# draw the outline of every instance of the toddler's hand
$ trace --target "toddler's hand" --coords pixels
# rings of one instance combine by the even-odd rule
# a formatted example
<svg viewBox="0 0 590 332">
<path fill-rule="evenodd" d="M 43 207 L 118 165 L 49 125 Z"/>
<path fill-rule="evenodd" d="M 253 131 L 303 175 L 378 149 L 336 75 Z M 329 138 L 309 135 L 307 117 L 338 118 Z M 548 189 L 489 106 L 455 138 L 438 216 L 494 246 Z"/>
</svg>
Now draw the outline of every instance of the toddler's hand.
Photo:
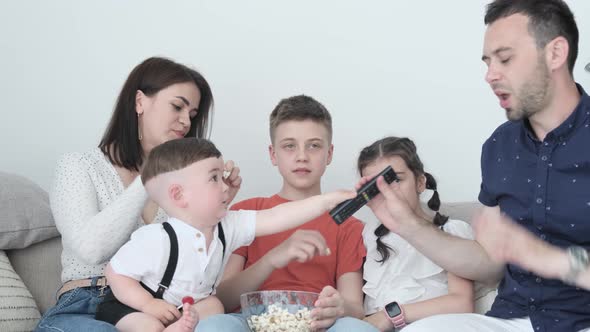
<svg viewBox="0 0 590 332">
<path fill-rule="evenodd" d="M 152 298 L 151 300 L 145 303 L 141 310 L 141 311 L 150 315 L 156 318 L 166 326 L 180 318 L 181 314 L 179 310 L 173 305 L 161 299 Z"/>
</svg>

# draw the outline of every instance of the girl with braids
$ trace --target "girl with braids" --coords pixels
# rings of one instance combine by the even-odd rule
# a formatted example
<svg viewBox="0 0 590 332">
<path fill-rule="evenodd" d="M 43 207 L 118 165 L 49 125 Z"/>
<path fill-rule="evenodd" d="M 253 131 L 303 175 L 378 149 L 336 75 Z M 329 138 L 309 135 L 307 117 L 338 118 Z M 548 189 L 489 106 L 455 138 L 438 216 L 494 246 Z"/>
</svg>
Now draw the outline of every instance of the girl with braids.
<svg viewBox="0 0 590 332">
<path fill-rule="evenodd" d="M 366 282 L 364 286 L 366 320 L 382 331 L 394 330 L 394 324 L 383 308 L 394 301 L 402 313 L 397 318 L 396 327 L 431 315 L 447 313 L 474 312 L 474 291 L 472 282 L 447 272 L 432 262 L 399 236 L 385 227 L 381 220 L 388 217 L 383 195 L 381 193 L 367 204 L 379 220 L 366 223 L 363 235 L 367 249 L 367 255 L 363 275 Z M 362 178 L 357 185 L 357 189 L 390 164 L 399 178 L 399 182 L 392 182 L 391 188 L 414 213 L 447 233 L 466 238 L 473 238 L 470 226 L 463 221 L 453 220 L 439 213 L 440 201 L 434 176 L 424 171 L 424 167 L 417 154 L 415 145 L 409 138 L 386 137 L 363 149 L 358 157 L 358 170 Z M 420 196 L 427 188 L 434 192 L 427 205 L 435 214 L 427 214 L 420 203 Z"/>
</svg>

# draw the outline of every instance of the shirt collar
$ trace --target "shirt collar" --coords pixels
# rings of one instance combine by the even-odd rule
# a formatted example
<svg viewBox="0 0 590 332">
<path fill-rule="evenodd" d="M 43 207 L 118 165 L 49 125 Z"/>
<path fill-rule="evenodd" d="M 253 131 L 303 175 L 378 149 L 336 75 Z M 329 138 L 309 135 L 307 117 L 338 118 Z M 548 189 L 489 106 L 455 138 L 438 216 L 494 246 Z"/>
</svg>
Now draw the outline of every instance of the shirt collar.
<svg viewBox="0 0 590 332">
<path fill-rule="evenodd" d="M 179 219 L 173 217 L 169 217 L 168 221 L 178 233 L 183 234 L 190 234 L 190 236 L 195 236 L 193 235 L 200 234 L 204 236 L 204 235 L 200 230 L 189 224 Z M 217 238 L 218 229 L 218 225 L 216 225 L 213 234 L 213 239 Z"/>
<path fill-rule="evenodd" d="M 580 101 L 572 113 L 564 122 L 547 134 L 546 141 L 553 141 L 557 140 L 559 142 L 565 141 L 578 127 L 585 124 L 587 119 L 590 115 L 590 98 L 586 93 L 582 86 L 576 83 L 576 86 L 580 94 Z M 528 119 L 524 119 L 522 123 L 528 137 L 534 141 L 538 141 Z"/>
</svg>

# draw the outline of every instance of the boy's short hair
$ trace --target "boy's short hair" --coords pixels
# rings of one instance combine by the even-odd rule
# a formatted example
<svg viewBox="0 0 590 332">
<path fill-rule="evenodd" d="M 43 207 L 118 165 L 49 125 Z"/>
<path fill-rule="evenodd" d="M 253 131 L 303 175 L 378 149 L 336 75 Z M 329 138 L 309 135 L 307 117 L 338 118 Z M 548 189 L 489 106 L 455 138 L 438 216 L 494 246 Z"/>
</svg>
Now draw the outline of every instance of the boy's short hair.
<svg viewBox="0 0 590 332">
<path fill-rule="evenodd" d="M 141 174 L 141 178 L 144 185 L 151 179 L 161 174 L 182 169 L 202 160 L 213 157 L 219 158 L 222 155 L 212 142 L 203 138 L 182 138 L 166 142 L 152 149 L 146 161 Z"/>
<path fill-rule="evenodd" d="M 319 102 L 313 98 L 305 95 L 299 95 L 283 99 L 282 99 L 270 114 L 270 132 L 271 142 L 274 142 L 276 128 L 282 123 L 289 121 L 299 121 L 310 120 L 322 124 L 327 129 L 330 143 L 332 138 L 332 121 L 331 116 L 327 109 Z"/>
</svg>

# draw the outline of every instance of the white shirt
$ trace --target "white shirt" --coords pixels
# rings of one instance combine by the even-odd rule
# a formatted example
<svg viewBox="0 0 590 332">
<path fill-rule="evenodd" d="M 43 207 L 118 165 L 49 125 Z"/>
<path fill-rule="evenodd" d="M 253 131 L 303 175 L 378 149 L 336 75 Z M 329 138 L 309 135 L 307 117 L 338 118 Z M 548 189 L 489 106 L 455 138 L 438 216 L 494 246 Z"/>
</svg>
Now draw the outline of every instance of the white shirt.
<svg viewBox="0 0 590 332">
<path fill-rule="evenodd" d="M 172 304 L 180 306 L 183 296 L 191 296 L 197 300 L 204 298 L 215 292 L 214 290 L 221 280 L 223 270 L 232 252 L 241 246 L 248 245 L 254 240 L 255 234 L 256 211 L 239 210 L 241 211 L 229 211 L 221 221 L 226 242 L 224 259 L 222 261 L 223 249 L 222 244 L 218 237 L 218 226 L 214 231 L 214 237 L 207 250 L 205 236 L 197 229 L 186 223 L 174 218 L 168 220 L 177 235 L 179 252 L 177 266 L 171 283 L 168 289 L 164 292 L 163 299 Z M 150 224 L 142 227 L 133 233 L 130 240 L 113 256 L 110 263 L 115 272 L 142 282 L 153 291 L 157 290 L 167 265 L 170 252 L 170 242 L 169 237 L 161 224 Z"/>
<path fill-rule="evenodd" d="M 402 238 L 398 235 L 391 232 L 380 239 L 394 250 L 384 265 L 376 261 L 383 259 L 377 250 L 375 230 L 380 224 L 375 219 L 371 223 L 367 223 L 363 231 L 363 237 L 367 250 L 367 256 L 364 266 L 363 277 L 366 281 L 362 291 L 366 294 L 364 304 L 366 314 L 371 314 L 380 310 L 387 304 L 394 301 L 404 304 L 416 302 L 441 296 L 448 293 L 447 273 L 440 267 L 428 259 Z M 473 239 L 473 233 L 470 225 L 462 221 L 449 219 L 443 227 L 444 232 L 467 239 Z"/>
</svg>

